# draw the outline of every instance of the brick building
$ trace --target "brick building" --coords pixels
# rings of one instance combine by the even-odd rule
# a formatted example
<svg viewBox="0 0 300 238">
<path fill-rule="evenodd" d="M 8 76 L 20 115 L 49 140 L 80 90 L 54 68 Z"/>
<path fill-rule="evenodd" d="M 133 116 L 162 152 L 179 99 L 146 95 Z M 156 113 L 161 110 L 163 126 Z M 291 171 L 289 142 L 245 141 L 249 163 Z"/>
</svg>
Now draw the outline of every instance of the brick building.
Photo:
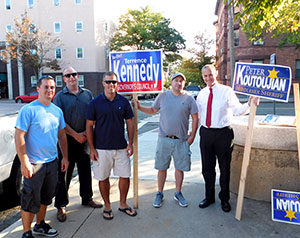
<svg viewBox="0 0 300 238">
<path fill-rule="evenodd" d="M 278 48 L 279 42 L 278 40 L 267 35 L 261 42 L 251 42 L 247 39 L 245 34 L 241 30 L 239 24 L 234 23 L 234 41 L 235 61 L 237 62 L 260 63 L 269 64 L 271 55 L 276 53 L 276 64 L 283 65 L 291 67 L 292 72 L 293 82 L 300 82 L 300 48 L 297 49 L 293 46 L 285 46 L 281 48 Z M 215 23 L 216 31 L 216 67 L 218 71 L 218 81 L 224 84 L 230 85 L 230 55 L 229 44 L 230 44 L 228 24 L 228 7 L 223 0 L 217 0 L 216 4 L 215 13 L 218 17 L 218 19 Z M 238 9 L 234 10 L 238 12 Z"/>
</svg>

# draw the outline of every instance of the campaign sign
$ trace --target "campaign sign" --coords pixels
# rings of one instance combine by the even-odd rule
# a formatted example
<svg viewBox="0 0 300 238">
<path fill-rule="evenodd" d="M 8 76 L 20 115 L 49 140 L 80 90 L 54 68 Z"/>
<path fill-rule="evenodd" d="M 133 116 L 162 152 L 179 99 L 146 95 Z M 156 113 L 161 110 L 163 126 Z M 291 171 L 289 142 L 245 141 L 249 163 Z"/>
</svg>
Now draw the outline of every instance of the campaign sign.
<svg viewBox="0 0 300 238">
<path fill-rule="evenodd" d="M 292 79 L 291 71 L 290 67 L 284 66 L 275 65 L 261 64 L 243 63 L 237 62 L 235 66 L 235 71 L 234 75 L 233 88 L 234 91 L 243 94 L 250 95 L 283 102 L 288 102 L 288 101 Z"/>
<path fill-rule="evenodd" d="M 275 221 L 289 223 L 300 225 L 300 193 L 295 192 L 278 190 L 272 189 L 271 193 L 272 203 L 272 220 Z"/>
<path fill-rule="evenodd" d="M 110 70 L 116 73 L 118 77 L 118 93 L 155 93 L 162 92 L 163 88 L 163 79 L 162 50 L 148 50 L 146 51 L 117 52 L 110 53 Z"/>
</svg>

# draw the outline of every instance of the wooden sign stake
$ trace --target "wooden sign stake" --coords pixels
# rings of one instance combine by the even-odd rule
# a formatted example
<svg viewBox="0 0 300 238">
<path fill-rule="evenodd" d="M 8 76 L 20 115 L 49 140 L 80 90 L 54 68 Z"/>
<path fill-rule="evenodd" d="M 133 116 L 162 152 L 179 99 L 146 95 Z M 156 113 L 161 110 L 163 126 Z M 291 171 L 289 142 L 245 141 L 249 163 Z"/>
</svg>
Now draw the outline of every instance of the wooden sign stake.
<svg viewBox="0 0 300 238">
<path fill-rule="evenodd" d="M 296 127 L 297 137 L 298 151 L 299 165 L 298 169 L 300 169 L 300 102 L 299 87 L 299 83 L 293 83 L 294 93 L 294 103 L 296 119 Z"/>
<path fill-rule="evenodd" d="M 134 104 L 134 118 L 135 130 L 133 144 L 134 148 L 133 161 L 133 190 L 134 204 L 134 208 L 138 208 L 138 111 L 137 106 L 138 105 Z M 138 99 L 137 94 L 133 94 L 133 98 L 136 102 Z"/>
<path fill-rule="evenodd" d="M 248 121 L 248 125 L 247 129 L 246 138 L 244 149 L 243 159 L 239 187 L 237 205 L 236 210 L 236 214 L 235 218 L 238 220 L 241 220 L 241 216 L 243 204 L 245 188 L 246 177 L 247 175 L 247 170 L 249 165 L 251 148 L 252 145 L 253 135 L 254 124 L 256 112 L 257 107 L 253 101 L 252 99 L 251 101 L 250 108 L 250 112 Z"/>
</svg>

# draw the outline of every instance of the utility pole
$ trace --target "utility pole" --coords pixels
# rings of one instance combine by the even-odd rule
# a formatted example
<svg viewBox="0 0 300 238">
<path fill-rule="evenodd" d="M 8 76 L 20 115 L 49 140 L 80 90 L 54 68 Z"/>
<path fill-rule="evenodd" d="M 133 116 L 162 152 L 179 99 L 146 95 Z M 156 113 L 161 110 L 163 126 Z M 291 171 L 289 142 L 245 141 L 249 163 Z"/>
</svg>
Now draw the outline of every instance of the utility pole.
<svg viewBox="0 0 300 238">
<path fill-rule="evenodd" d="M 234 43 L 234 31 L 233 16 L 233 12 L 234 4 L 233 2 L 229 2 L 229 4 L 227 4 L 228 8 L 228 12 L 229 22 L 228 26 L 229 30 L 229 41 L 230 59 L 230 79 L 231 85 L 233 85 L 233 81 L 235 65 L 235 60 Z"/>
</svg>

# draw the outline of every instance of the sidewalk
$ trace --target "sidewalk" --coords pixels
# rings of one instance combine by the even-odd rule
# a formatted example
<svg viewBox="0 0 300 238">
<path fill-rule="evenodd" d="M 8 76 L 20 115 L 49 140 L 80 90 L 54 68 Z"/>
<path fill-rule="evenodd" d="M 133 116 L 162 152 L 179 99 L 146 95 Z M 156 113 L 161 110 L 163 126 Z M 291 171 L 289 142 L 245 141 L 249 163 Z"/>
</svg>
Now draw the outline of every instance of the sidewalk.
<svg viewBox="0 0 300 238">
<path fill-rule="evenodd" d="M 156 172 L 153 168 L 157 134 L 159 130 L 155 129 L 139 135 L 139 205 L 137 217 L 130 217 L 118 211 L 119 204 L 118 179 L 111 178 L 111 199 L 114 219 L 110 221 L 102 219 L 102 209 L 94 209 L 81 206 L 80 201 L 77 177 L 73 180 L 69 191 L 70 203 L 67 208 L 67 221 L 63 223 L 58 222 L 56 218 L 56 209 L 51 205 L 47 211 L 46 221 L 59 231 L 59 237 L 90 238 L 128 238 L 164 238 L 168 237 L 177 238 L 182 237 L 187 238 L 210 237 L 243 237 L 299 237 L 299 227 L 295 225 L 273 222 L 271 218 L 271 203 L 244 199 L 244 206 L 241 222 L 235 219 L 236 202 L 237 196 L 231 193 L 232 212 L 228 213 L 222 212 L 217 195 L 220 187 L 216 184 L 216 203 L 205 209 L 199 209 L 198 204 L 204 197 L 204 185 L 201 173 L 199 145 L 199 135 L 191 147 L 192 153 L 192 171 L 185 174 L 185 182 L 183 186 L 183 193 L 190 205 L 186 208 L 180 207 L 173 199 L 175 190 L 173 165 L 170 169 L 164 191 L 165 199 L 162 208 L 153 208 L 152 204 L 157 190 Z M 22 225 L 20 220 L 0 233 L 0 237 L 15 238 L 22 237 Z M 94 200 L 101 201 L 97 181 L 93 179 Z M 158 117 L 154 116 L 145 120 L 138 125 L 142 126 L 148 122 L 158 121 Z M 131 184 L 128 199 L 129 205 L 133 206 L 133 193 Z"/>
</svg>

